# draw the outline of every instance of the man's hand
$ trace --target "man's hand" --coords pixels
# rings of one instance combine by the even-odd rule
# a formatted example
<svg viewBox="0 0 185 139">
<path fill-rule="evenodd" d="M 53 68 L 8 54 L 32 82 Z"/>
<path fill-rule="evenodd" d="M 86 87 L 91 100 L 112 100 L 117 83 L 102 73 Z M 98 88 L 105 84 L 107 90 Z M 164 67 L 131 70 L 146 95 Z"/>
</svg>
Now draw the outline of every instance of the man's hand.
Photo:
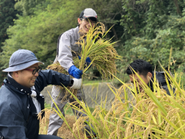
<svg viewBox="0 0 185 139">
<path fill-rule="evenodd" d="M 89 57 L 87 57 L 86 60 L 87 67 L 90 65 L 91 61 Z"/>
<path fill-rule="evenodd" d="M 86 59 L 85 67 L 87 67 L 89 66 L 91 62 L 90 58 L 88 56 Z M 79 61 L 81 59 L 80 55 L 79 57 L 78 55 Z M 90 68 L 92 66 L 89 67 Z"/>
<path fill-rule="evenodd" d="M 74 78 L 72 79 L 73 81 L 73 86 L 72 84 L 71 89 L 80 89 L 82 84 L 82 79 L 81 78 L 79 79 Z"/>
<path fill-rule="evenodd" d="M 83 73 L 82 70 L 78 69 L 75 65 L 73 65 L 69 68 L 68 73 L 75 78 L 80 79 Z"/>
</svg>

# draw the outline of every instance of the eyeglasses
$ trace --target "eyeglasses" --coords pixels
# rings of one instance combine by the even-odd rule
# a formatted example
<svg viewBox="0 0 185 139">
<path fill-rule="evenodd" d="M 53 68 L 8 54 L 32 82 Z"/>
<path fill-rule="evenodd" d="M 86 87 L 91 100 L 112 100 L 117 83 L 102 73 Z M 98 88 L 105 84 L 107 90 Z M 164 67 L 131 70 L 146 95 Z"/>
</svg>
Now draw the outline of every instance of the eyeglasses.
<svg viewBox="0 0 185 139">
<path fill-rule="evenodd" d="M 36 68 L 33 69 L 29 68 L 28 68 L 24 70 L 32 71 L 33 76 L 34 75 L 38 72 L 38 73 L 43 69 L 40 67 Z"/>
</svg>

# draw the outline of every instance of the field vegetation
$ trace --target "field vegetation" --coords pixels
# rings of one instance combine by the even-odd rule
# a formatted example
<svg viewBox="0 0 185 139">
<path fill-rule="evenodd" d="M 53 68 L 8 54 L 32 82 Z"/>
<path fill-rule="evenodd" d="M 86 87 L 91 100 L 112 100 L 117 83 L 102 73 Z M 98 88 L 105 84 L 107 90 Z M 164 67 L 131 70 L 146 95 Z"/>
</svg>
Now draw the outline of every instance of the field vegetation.
<svg viewBox="0 0 185 139">
<path fill-rule="evenodd" d="M 97 133 L 97 138 L 104 139 L 121 138 L 119 139 L 126 138 L 130 139 L 139 138 L 184 138 L 185 136 L 184 132 L 185 128 L 184 121 L 185 103 L 185 92 L 183 88 L 183 84 L 181 79 L 181 75 L 177 74 L 171 75 L 166 71 L 166 80 L 168 84 L 168 88 L 170 92 L 169 96 L 166 91 L 160 88 L 158 83 L 155 77 L 153 82 L 154 88 L 154 92 L 152 92 L 148 86 L 143 83 L 143 92 L 137 93 L 136 88 L 133 84 L 125 83 L 120 80 L 122 82 L 122 86 L 117 89 L 109 84 L 107 84 L 115 95 L 116 97 L 110 109 L 106 109 L 103 105 L 98 105 L 93 109 L 89 107 L 83 103 L 77 100 L 83 108 L 84 111 L 74 108 L 85 113 L 88 117 L 81 117 L 78 119 L 73 118 L 73 124 L 69 126 L 72 123 L 67 119 L 72 116 L 69 112 L 67 117 L 65 118 L 59 113 L 60 117 L 65 119 L 65 129 L 66 130 L 68 129 L 72 137 L 78 139 L 84 139 L 87 137 L 82 132 L 85 125 L 84 122 L 88 119 L 88 124 L 93 125 L 92 130 Z M 47 124 L 43 124 L 43 119 L 41 123 L 46 127 Z M 70 110 L 66 106 L 66 110 Z M 60 137 L 64 137 L 65 133 Z M 74 98 L 76 96 L 72 94 Z M 102 99 L 102 104 L 104 103 Z"/>
<path fill-rule="evenodd" d="M 185 4 L 184 0 L 175 0 L 171 1 L 167 0 L 158 1 L 154 0 L 74 0 L 67 1 L 59 0 L 20 0 L 16 1 L 8 0 L 2 0 L 0 4 L 0 23 L 2 27 L 0 34 L 0 69 L 8 68 L 8 62 L 10 57 L 13 52 L 19 49 L 28 49 L 34 52 L 40 61 L 45 63 L 43 69 L 52 64 L 56 54 L 57 39 L 60 34 L 69 29 L 77 26 L 77 19 L 81 11 L 85 8 L 90 7 L 96 10 L 98 14 L 98 18 L 105 26 L 106 37 L 102 38 L 107 41 L 94 43 L 94 47 L 98 51 L 90 51 L 92 45 L 89 45 L 89 49 L 83 52 L 81 56 L 82 62 L 78 67 L 84 71 L 83 81 L 93 80 L 104 81 L 105 77 L 111 78 L 114 77 L 114 82 L 120 86 L 119 90 L 108 84 L 107 84 L 115 95 L 117 99 L 112 103 L 112 107 L 108 110 L 102 105 L 98 105 L 92 110 L 83 103 L 79 102 L 83 108 L 87 117 L 82 117 L 78 119 L 74 119 L 70 114 L 66 117 L 63 129 L 69 129 L 69 134 L 64 137 L 62 131 L 60 136 L 64 138 L 72 137 L 77 139 L 80 138 L 86 138 L 81 129 L 84 127 L 84 122 L 88 117 L 89 125 L 93 125 L 92 130 L 97 133 L 98 138 L 102 139 L 115 138 L 119 139 L 126 138 L 185 138 L 185 131 L 184 116 L 185 108 L 184 103 L 185 95 L 184 90 L 185 72 L 185 30 Z M 132 61 L 140 58 L 150 63 L 154 66 L 156 71 L 166 71 L 166 79 L 168 81 L 168 87 L 171 95 L 167 95 L 165 91 L 160 88 L 156 80 L 154 80 L 154 92 L 151 91 L 147 85 L 143 84 L 144 91 L 137 94 L 135 86 L 127 83 L 129 77 L 125 75 L 125 70 Z M 46 111 L 46 116 L 41 122 L 41 133 L 46 133 L 50 109 L 48 107 Z M 85 59 L 89 55 L 95 66 L 84 68 Z M 103 55 L 96 45 L 101 45 L 101 48 L 109 48 Z M 0 83 L 7 76 L 0 72 Z M 107 42 L 112 45 L 102 46 Z M 75 94 L 68 91 L 74 98 Z M 64 118 L 59 111 L 60 118 Z M 171 89 L 175 87 L 175 92 Z M 70 124 L 69 121 L 75 121 Z M 110 63 L 111 59 L 114 62 Z M 87 45 L 82 43 L 81 45 Z"/>
</svg>

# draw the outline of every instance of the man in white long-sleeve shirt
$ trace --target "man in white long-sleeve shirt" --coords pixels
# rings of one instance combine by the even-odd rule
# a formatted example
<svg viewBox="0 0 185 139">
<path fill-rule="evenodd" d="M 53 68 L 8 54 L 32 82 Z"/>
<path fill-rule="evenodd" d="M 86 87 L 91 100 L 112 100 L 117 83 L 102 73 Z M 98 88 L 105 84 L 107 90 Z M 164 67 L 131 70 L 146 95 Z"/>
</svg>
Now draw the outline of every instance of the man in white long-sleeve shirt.
<svg viewBox="0 0 185 139">
<path fill-rule="evenodd" d="M 58 42 L 57 50 L 57 54 L 54 63 L 59 62 L 62 67 L 72 76 L 77 79 L 81 78 L 82 72 L 81 70 L 80 70 L 74 65 L 73 58 L 77 58 L 77 57 L 81 50 L 81 47 L 75 42 L 79 41 L 80 37 L 84 35 L 89 31 L 90 27 L 95 25 L 97 21 L 97 13 L 91 8 L 85 8 L 81 13 L 78 19 L 78 26 L 67 31 L 60 35 Z M 48 134 L 53 135 L 57 135 L 58 129 L 62 126 L 63 122 L 63 120 L 55 113 L 51 113 L 49 121 Z M 52 92 L 52 96 L 59 108 L 65 117 L 64 108 L 65 105 L 68 101 L 68 100 L 65 101 L 61 103 L 61 101 L 65 94 L 65 89 L 62 89 L 62 90 L 58 87 L 57 86 L 53 86 Z M 84 94 L 79 89 L 77 93 L 77 98 L 80 100 L 84 100 L 85 98 Z M 76 100 L 68 98 L 69 102 L 73 102 Z M 87 64 L 91 61 L 87 58 L 86 60 Z M 73 110 L 74 113 L 80 115 L 77 111 Z M 52 102 L 51 106 L 56 109 L 53 103 Z"/>
</svg>

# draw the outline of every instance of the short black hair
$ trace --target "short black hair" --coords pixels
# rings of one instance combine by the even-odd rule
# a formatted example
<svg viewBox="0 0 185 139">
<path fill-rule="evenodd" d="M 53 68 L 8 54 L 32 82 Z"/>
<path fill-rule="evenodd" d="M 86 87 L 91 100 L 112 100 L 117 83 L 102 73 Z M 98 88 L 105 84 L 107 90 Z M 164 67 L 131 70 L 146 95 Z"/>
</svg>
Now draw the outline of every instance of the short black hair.
<svg viewBox="0 0 185 139">
<path fill-rule="evenodd" d="M 129 66 L 126 70 L 126 73 L 129 75 L 135 74 L 134 71 L 139 72 L 139 74 L 140 74 L 146 77 L 147 73 L 149 72 L 153 73 L 153 69 L 151 64 L 141 59 L 136 59 L 138 60 L 134 60 Z"/>
</svg>

